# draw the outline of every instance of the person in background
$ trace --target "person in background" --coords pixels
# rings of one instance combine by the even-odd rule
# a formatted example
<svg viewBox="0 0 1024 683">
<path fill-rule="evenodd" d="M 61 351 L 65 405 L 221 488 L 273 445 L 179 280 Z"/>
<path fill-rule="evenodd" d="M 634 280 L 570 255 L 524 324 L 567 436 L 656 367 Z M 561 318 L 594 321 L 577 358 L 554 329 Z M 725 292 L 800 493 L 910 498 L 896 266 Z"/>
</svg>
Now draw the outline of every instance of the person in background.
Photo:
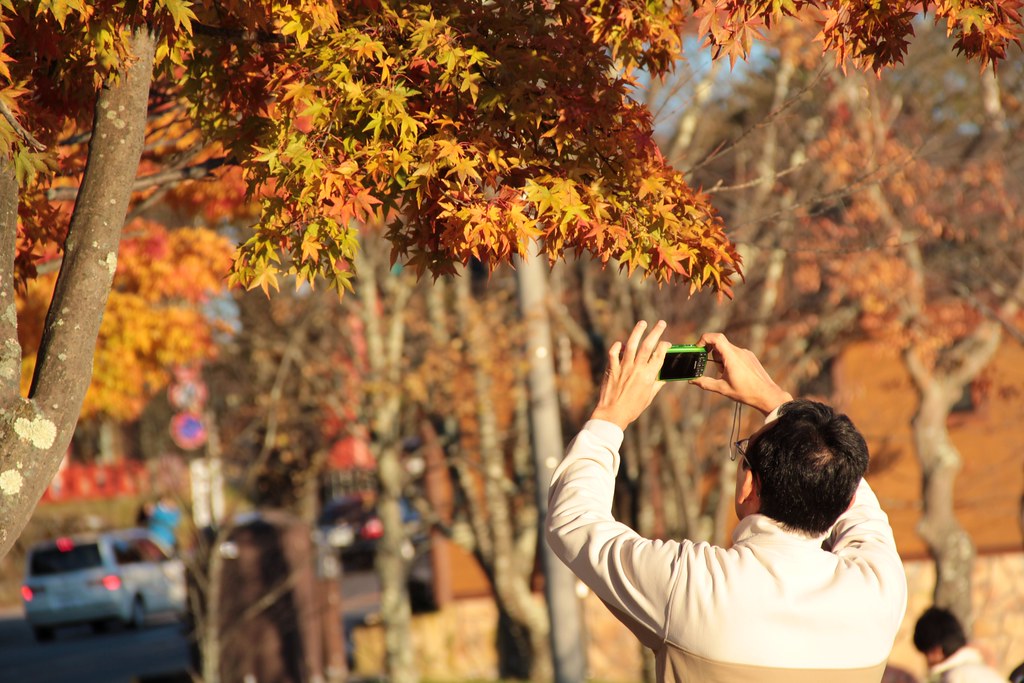
<svg viewBox="0 0 1024 683">
<path fill-rule="evenodd" d="M 142 503 L 139 508 L 136 515 L 136 520 L 135 522 L 137 527 L 148 527 L 149 522 L 154 505 L 154 501 L 147 500 Z"/>
<path fill-rule="evenodd" d="M 168 550 L 175 551 L 177 547 L 176 531 L 181 521 L 181 513 L 178 506 L 171 496 L 164 494 L 155 502 L 150 512 L 147 524 L 149 530 Z"/>
<path fill-rule="evenodd" d="M 913 642 L 917 650 L 925 656 L 928 666 L 928 683 L 1004 683 L 1008 680 L 986 664 L 982 655 L 978 650 L 968 644 L 963 628 L 955 615 L 948 610 L 933 606 L 924 612 L 916 623 L 913 638 Z"/>
<path fill-rule="evenodd" d="M 910 672 L 897 666 L 887 664 L 880 683 L 920 683 L 916 676 Z"/>
</svg>

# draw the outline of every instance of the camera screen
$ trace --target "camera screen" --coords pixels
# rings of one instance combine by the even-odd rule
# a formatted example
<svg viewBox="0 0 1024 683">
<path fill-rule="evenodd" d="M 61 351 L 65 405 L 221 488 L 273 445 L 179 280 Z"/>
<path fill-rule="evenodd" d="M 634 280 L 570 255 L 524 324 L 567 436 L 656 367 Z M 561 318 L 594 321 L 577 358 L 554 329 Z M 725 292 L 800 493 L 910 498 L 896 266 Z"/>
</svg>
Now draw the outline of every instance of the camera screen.
<svg viewBox="0 0 1024 683">
<path fill-rule="evenodd" d="M 666 355 L 659 377 L 662 380 L 692 379 L 703 375 L 706 362 L 706 352 L 677 352 Z"/>
</svg>

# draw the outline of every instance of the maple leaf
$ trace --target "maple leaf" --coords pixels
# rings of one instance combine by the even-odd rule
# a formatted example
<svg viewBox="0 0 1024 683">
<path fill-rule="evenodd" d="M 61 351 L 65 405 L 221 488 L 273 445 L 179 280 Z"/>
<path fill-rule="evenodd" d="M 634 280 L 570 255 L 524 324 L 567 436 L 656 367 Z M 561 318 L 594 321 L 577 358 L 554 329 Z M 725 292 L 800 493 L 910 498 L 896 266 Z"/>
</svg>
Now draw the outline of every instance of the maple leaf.
<svg viewBox="0 0 1024 683">
<path fill-rule="evenodd" d="M 563 254 L 584 248 L 603 261 L 624 256 L 627 269 L 641 268 L 660 280 L 679 275 L 683 244 L 696 244 L 692 272 L 712 287 L 727 288 L 735 272 L 732 246 L 722 230 L 701 241 L 709 209 L 668 166 L 655 145 L 651 113 L 632 98 L 638 68 L 654 78 L 666 74 L 681 55 L 683 30 L 697 30 L 717 58 L 745 59 L 783 15 L 809 22 L 802 9 L 820 9 L 822 22 L 817 40 L 841 64 L 879 71 L 902 60 L 921 8 L 903 3 L 823 4 L 791 0 L 701 0 L 697 2 L 597 2 L 544 4 L 496 0 L 490 3 L 231 3 L 216 7 L 187 0 L 156 0 L 127 15 L 83 0 L 40 0 L 35 15 L 4 15 L 4 35 L 18 35 L 19 51 L 0 50 L 0 76 L 31 89 L 17 118 L 46 130 L 46 145 L 70 136 L 61 122 L 88 121 L 92 109 L 74 93 L 59 95 L 50 82 L 99 84 L 128 57 L 123 38 L 135 24 L 158 28 L 161 65 L 153 100 L 182 102 L 197 147 L 213 140 L 240 169 L 234 193 L 224 192 L 211 206 L 252 206 L 255 234 L 268 253 L 243 245 L 231 281 L 270 289 L 270 270 L 286 274 L 296 258 L 303 277 L 340 277 L 327 266 L 307 269 L 306 262 L 327 260 L 314 242 L 304 239 L 302 226 L 331 224 L 347 230 L 351 221 L 390 219 L 400 211 L 409 231 L 387 233 L 397 252 L 445 272 L 469 251 L 452 235 L 472 235 L 481 256 L 498 262 L 515 252 L 522 233 L 544 229 Z M 934 11 L 957 34 L 956 48 L 984 63 L 1005 58 L 1007 45 L 1020 40 L 1019 3 L 941 2 Z M 22 183 L 45 183 L 55 174 L 77 178 L 85 161 L 40 166 L 40 155 L 11 153 Z M 507 187 L 524 197 L 507 201 L 479 227 L 469 206 L 484 207 Z M 45 55 L 52 68 L 40 68 L 34 55 Z M 719 277 L 704 275 L 704 264 L 718 270 Z M 44 226 L 42 210 L 28 224 Z"/>
<path fill-rule="evenodd" d="M 254 276 L 248 284 L 247 288 L 250 290 L 260 287 L 266 295 L 270 295 L 271 290 L 277 291 L 279 288 L 279 284 L 276 272 L 272 269 L 265 267 L 254 271 Z"/>
<path fill-rule="evenodd" d="M 358 220 L 365 222 L 369 221 L 373 214 L 373 207 L 382 204 L 381 200 L 374 196 L 369 189 L 364 188 L 351 196 L 351 203 L 354 217 Z"/>
<path fill-rule="evenodd" d="M 173 19 L 175 28 L 182 27 L 188 35 L 192 33 L 192 22 L 198 19 L 196 15 L 191 8 L 192 3 L 187 0 L 158 0 L 167 10 Z"/>
<path fill-rule="evenodd" d="M 323 247 L 318 238 L 315 226 L 311 226 L 307 230 L 301 245 L 301 256 L 303 261 L 313 261 L 317 260 Z"/>
</svg>

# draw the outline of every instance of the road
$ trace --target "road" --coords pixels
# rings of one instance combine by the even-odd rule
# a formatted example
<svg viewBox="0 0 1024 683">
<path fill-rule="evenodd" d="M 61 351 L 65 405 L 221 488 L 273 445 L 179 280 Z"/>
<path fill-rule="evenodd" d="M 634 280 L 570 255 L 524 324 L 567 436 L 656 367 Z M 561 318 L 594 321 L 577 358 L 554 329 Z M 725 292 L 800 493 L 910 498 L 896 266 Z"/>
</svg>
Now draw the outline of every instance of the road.
<svg viewBox="0 0 1024 683">
<path fill-rule="evenodd" d="M 108 633 L 94 634 L 88 626 L 59 629 L 53 642 L 36 643 L 19 607 L 0 611 L 0 681 L 15 683 L 133 683 L 140 678 L 185 671 L 189 668 L 188 643 L 179 622 L 164 618 L 136 631 L 112 627 Z M 344 619 L 349 629 L 376 610 L 379 603 L 379 583 L 371 571 L 347 572 L 342 583 Z"/>
<path fill-rule="evenodd" d="M 131 683 L 141 676 L 153 676 L 187 669 L 189 664 L 187 642 L 179 622 L 162 620 L 135 631 L 113 627 L 108 633 L 93 634 L 88 626 L 58 630 L 55 641 L 37 644 L 19 609 L 0 613 L 0 680 L 22 683 Z"/>
</svg>

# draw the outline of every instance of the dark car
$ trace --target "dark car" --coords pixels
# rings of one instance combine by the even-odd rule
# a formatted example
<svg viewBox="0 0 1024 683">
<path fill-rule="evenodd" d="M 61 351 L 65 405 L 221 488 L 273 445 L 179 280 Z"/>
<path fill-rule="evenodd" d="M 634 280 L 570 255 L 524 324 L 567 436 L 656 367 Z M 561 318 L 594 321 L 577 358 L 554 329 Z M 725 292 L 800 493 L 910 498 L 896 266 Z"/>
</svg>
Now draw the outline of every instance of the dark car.
<svg viewBox="0 0 1024 683">
<path fill-rule="evenodd" d="M 368 505 L 365 497 L 358 494 L 350 494 L 333 499 L 325 504 L 317 522 L 317 526 L 323 540 L 328 546 L 338 549 L 345 566 L 358 567 L 372 567 L 377 542 L 383 534 L 383 525 L 374 508 Z"/>
<path fill-rule="evenodd" d="M 339 550 L 342 561 L 349 568 L 367 568 L 373 565 L 377 544 L 383 535 L 384 527 L 375 507 L 369 503 L 369 496 L 356 493 L 334 498 L 325 504 L 317 522 L 318 531 L 323 542 Z M 420 516 L 407 500 L 400 499 L 402 519 L 411 542 L 418 548 L 426 544 L 427 538 Z"/>
</svg>

